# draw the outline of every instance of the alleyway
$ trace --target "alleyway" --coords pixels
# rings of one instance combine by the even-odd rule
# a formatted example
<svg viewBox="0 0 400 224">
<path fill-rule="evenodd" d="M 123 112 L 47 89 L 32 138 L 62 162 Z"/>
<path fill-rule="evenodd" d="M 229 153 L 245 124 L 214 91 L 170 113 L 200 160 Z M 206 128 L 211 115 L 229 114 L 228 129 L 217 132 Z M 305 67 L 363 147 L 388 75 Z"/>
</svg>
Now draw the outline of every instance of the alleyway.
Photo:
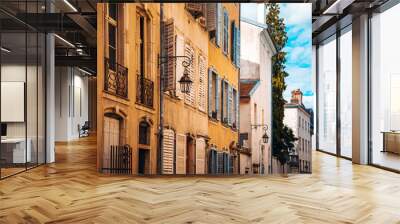
<svg viewBox="0 0 400 224">
<path fill-rule="evenodd" d="M 7 179 L 0 181 L 0 223 L 41 223 L 45 222 L 64 223 L 186 223 L 197 222 L 228 223 L 247 223 L 251 222 L 270 223 L 329 223 L 348 222 L 395 223 L 400 220 L 400 201 L 393 198 L 400 198 L 400 181 L 397 174 L 366 166 L 353 165 L 348 161 L 314 151 L 313 175 L 294 175 L 287 178 L 278 176 L 256 177 L 189 177 L 185 178 L 171 177 L 152 177 L 104 176 L 97 173 L 95 167 L 96 145 L 94 139 L 86 138 L 81 141 L 73 142 L 67 145 L 57 144 L 57 163 L 40 167 Z"/>
</svg>

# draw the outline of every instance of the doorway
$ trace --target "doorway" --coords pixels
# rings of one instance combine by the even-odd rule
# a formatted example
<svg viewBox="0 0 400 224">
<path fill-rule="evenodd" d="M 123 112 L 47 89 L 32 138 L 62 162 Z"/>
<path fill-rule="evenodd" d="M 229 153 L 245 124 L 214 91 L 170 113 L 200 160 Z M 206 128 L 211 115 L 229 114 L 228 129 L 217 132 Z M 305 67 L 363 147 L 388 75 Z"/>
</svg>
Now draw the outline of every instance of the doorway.
<svg viewBox="0 0 400 224">
<path fill-rule="evenodd" d="M 138 174 L 142 175 L 149 174 L 149 150 L 145 149 L 139 149 L 139 155 L 138 170 Z"/>
<path fill-rule="evenodd" d="M 192 137 L 188 136 L 187 138 L 186 153 L 187 157 L 186 158 L 186 174 L 195 174 L 196 167 L 195 160 L 195 154 L 196 156 L 195 149 L 194 140 Z"/>
</svg>

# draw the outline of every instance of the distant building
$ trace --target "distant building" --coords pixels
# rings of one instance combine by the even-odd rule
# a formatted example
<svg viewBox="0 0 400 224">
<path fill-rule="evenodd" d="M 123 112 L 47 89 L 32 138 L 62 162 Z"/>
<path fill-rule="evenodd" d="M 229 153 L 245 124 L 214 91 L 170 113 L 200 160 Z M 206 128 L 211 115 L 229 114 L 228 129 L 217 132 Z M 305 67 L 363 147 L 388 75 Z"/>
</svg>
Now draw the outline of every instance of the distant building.
<svg viewBox="0 0 400 224">
<path fill-rule="evenodd" d="M 267 25 L 247 18 L 241 18 L 241 47 L 244 51 L 241 51 L 240 94 L 240 143 L 241 147 L 240 156 L 240 174 L 250 173 L 255 174 L 266 174 L 270 172 L 271 150 L 271 138 L 272 116 L 271 104 L 272 100 L 271 85 L 271 72 L 272 56 L 277 53 L 274 44 L 267 30 Z M 264 143 L 263 136 L 266 132 L 269 137 L 269 141 Z"/>
<path fill-rule="evenodd" d="M 313 113 L 312 109 L 308 109 L 304 107 L 303 100 L 303 94 L 300 89 L 292 90 L 292 96 L 290 102 L 285 104 L 284 116 L 284 124 L 291 128 L 298 139 L 295 143 L 295 151 L 294 153 L 298 155 L 298 171 L 301 173 L 311 173 L 311 167 L 312 159 L 311 155 L 312 147 L 313 123 Z"/>
</svg>

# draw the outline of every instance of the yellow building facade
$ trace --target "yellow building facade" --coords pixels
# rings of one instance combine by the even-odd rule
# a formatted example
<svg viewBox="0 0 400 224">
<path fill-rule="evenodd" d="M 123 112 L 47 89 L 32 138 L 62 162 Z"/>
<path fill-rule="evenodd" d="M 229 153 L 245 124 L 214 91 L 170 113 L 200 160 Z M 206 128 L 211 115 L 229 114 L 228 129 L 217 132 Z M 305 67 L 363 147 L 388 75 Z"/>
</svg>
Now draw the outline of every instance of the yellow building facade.
<svg viewBox="0 0 400 224">
<path fill-rule="evenodd" d="M 210 137 L 209 142 L 209 150 L 220 152 L 226 152 L 231 159 L 228 163 L 230 172 L 237 172 L 238 161 L 234 158 L 234 152 L 237 148 L 238 138 L 239 110 L 238 106 L 239 100 L 239 82 L 240 60 L 240 4 L 236 3 L 215 3 L 217 14 L 214 26 L 209 27 L 210 31 L 209 49 L 208 54 L 209 58 L 208 62 L 209 72 L 209 113 L 208 132 Z M 209 161 L 209 166 L 210 173 L 220 173 L 219 169 L 220 165 L 214 168 Z M 208 161 L 214 160 L 211 157 Z M 221 164 L 221 162 L 216 161 L 216 163 Z"/>
<path fill-rule="evenodd" d="M 162 174 L 206 174 L 205 164 L 208 135 L 207 94 L 207 74 L 208 52 L 208 33 L 205 26 L 205 4 L 164 4 L 161 6 L 164 13 L 165 31 L 164 35 L 166 54 L 164 56 L 169 58 L 166 62 L 165 76 L 164 111 L 162 155 Z M 188 93 L 183 93 L 180 88 L 179 81 L 186 69 L 193 83 Z M 190 65 L 185 69 L 184 65 L 188 61 Z"/>
<path fill-rule="evenodd" d="M 97 57 L 98 62 L 97 73 L 97 118 L 98 131 L 97 136 L 97 169 L 103 172 L 118 173 L 125 172 L 135 174 L 156 174 L 157 166 L 157 152 L 159 113 L 157 100 L 160 96 L 157 91 L 160 87 L 159 83 L 158 60 L 160 31 L 159 26 L 159 4 L 104 4 L 97 4 L 97 35 L 98 48 Z M 126 149 L 115 153 L 115 148 Z"/>
</svg>

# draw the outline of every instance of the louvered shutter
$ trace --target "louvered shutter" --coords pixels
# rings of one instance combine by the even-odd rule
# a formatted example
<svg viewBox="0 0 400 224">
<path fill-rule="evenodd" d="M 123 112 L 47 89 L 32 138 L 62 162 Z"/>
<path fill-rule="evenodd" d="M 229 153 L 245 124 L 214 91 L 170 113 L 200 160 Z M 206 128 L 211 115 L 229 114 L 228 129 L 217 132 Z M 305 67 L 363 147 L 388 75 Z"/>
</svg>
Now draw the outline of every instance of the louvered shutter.
<svg viewBox="0 0 400 224">
<path fill-rule="evenodd" d="M 234 92 L 236 93 L 234 97 L 236 98 L 235 106 L 236 108 L 234 117 L 235 115 L 236 117 L 236 129 L 239 130 L 239 122 L 240 124 L 239 117 L 239 102 L 240 104 L 239 99 L 240 101 L 239 96 L 239 94 L 237 90 Z"/>
<path fill-rule="evenodd" d="M 212 113 L 213 109 L 212 105 L 213 100 L 212 95 L 213 86 L 212 71 L 210 67 L 208 70 L 208 113 L 209 117 L 212 117 Z"/>
<path fill-rule="evenodd" d="M 186 135 L 181 134 L 177 134 L 176 137 L 176 174 L 186 174 Z"/>
<path fill-rule="evenodd" d="M 217 23 L 217 3 L 207 3 L 206 6 L 206 19 L 207 31 L 216 31 Z"/>
<path fill-rule="evenodd" d="M 235 65 L 236 63 L 236 38 L 237 40 L 236 32 L 236 28 L 234 20 L 231 24 L 231 60 Z"/>
<path fill-rule="evenodd" d="M 236 63 L 235 63 L 237 67 L 240 67 L 240 29 L 237 28 L 236 31 L 236 37 L 237 35 L 236 42 Z"/>
<path fill-rule="evenodd" d="M 202 14 L 203 10 L 203 4 L 199 3 L 185 3 L 185 6 L 188 11 L 193 15 L 195 15 Z"/>
<path fill-rule="evenodd" d="M 217 120 L 219 120 L 222 115 L 220 107 L 221 91 L 221 85 L 220 87 L 221 80 L 219 76 L 217 74 L 216 83 L 216 88 L 215 86 L 216 91 L 214 92 L 216 92 L 215 99 L 215 103 L 217 114 Z"/>
<path fill-rule="evenodd" d="M 188 67 L 189 76 L 190 78 L 193 82 L 190 89 L 189 93 L 186 93 L 185 96 L 185 103 L 194 106 L 195 104 L 195 100 L 196 84 L 194 74 L 194 63 L 195 65 L 194 51 L 192 47 L 188 44 L 185 44 L 185 56 L 192 58 L 192 62 Z"/>
<path fill-rule="evenodd" d="M 206 110 L 206 62 L 204 57 L 200 55 L 199 57 L 198 66 L 199 72 L 198 70 L 199 76 L 199 83 L 198 98 L 198 102 L 199 110 L 205 112 Z"/>
<path fill-rule="evenodd" d="M 233 90 L 232 86 L 228 84 L 228 96 L 227 100 L 228 100 L 227 102 L 228 106 L 227 110 L 228 118 L 228 125 L 232 126 L 233 110 L 234 106 L 233 108 Z"/>
<path fill-rule="evenodd" d="M 167 57 L 171 57 L 175 56 L 175 35 L 174 20 L 170 19 L 165 22 L 164 32 L 165 34 L 165 49 Z M 165 74 L 164 79 L 164 91 L 176 90 L 175 89 L 175 83 L 176 85 L 175 76 L 175 70 L 176 68 L 175 63 L 175 59 L 171 58 L 169 58 L 166 64 Z"/>
<path fill-rule="evenodd" d="M 216 27 L 216 37 L 215 42 L 216 40 L 216 46 L 219 47 L 221 46 L 222 33 L 223 19 L 222 11 L 222 7 L 221 3 L 217 3 L 217 14 L 216 12 L 217 23 L 218 23 Z"/>
<path fill-rule="evenodd" d="M 205 172 L 205 154 L 206 146 L 204 138 L 197 138 L 196 141 L 196 174 L 204 174 Z"/>
<path fill-rule="evenodd" d="M 223 31 L 223 51 L 226 55 L 228 52 L 228 20 L 229 22 L 228 14 L 226 10 L 224 10 L 224 14 Z"/>
<path fill-rule="evenodd" d="M 173 174 L 174 170 L 174 156 L 175 138 L 175 134 L 173 130 L 171 129 L 164 129 L 163 132 L 163 151 L 162 162 L 163 160 L 162 167 L 163 167 L 162 172 L 164 174 Z"/>
<path fill-rule="evenodd" d="M 225 80 L 221 80 L 221 92 L 218 97 L 220 97 L 221 101 L 220 105 L 221 107 L 221 121 L 224 122 L 225 114 L 226 110 L 225 112 L 224 103 L 226 102 L 224 97 L 225 97 L 226 93 L 225 95 Z"/>
<path fill-rule="evenodd" d="M 181 78 L 183 74 L 184 70 L 182 63 L 185 59 L 183 58 L 177 58 L 176 61 L 176 89 L 175 94 L 178 98 L 183 99 L 183 94 L 181 91 L 179 81 Z M 180 56 L 185 54 L 185 41 L 184 37 L 180 35 L 176 35 L 176 55 L 180 55 Z"/>
</svg>

